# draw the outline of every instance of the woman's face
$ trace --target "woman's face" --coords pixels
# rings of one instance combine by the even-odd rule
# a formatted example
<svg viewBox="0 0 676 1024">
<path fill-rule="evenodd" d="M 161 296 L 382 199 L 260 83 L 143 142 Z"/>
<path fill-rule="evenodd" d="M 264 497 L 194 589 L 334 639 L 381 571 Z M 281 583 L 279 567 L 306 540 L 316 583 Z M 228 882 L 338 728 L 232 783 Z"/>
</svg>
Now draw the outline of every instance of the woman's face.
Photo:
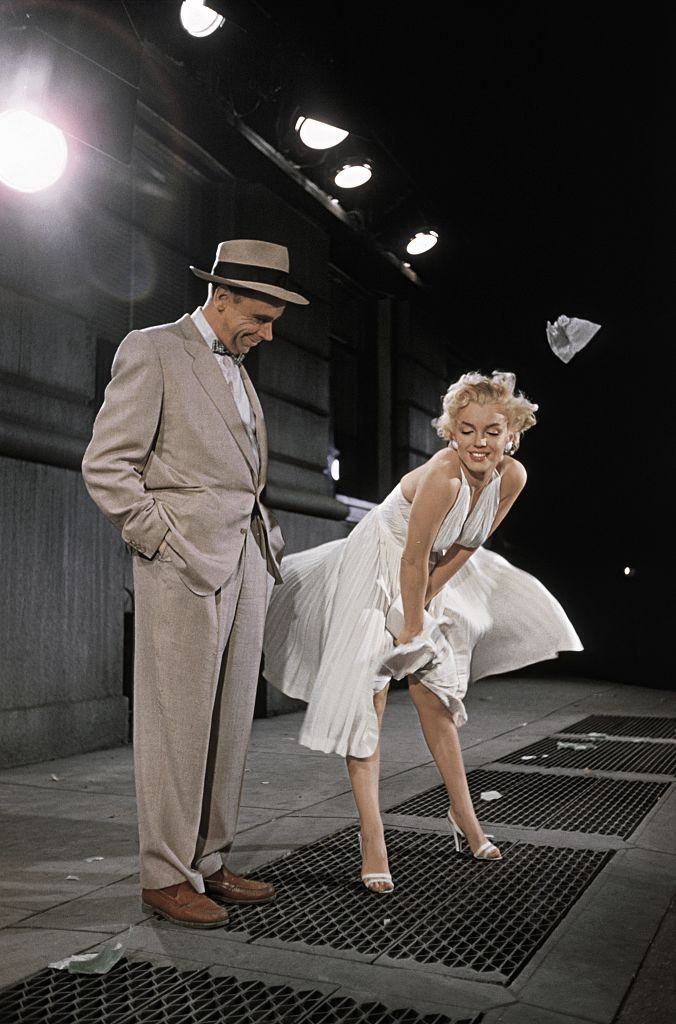
<svg viewBox="0 0 676 1024">
<path fill-rule="evenodd" d="M 482 405 L 475 402 L 471 402 L 459 411 L 452 435 L 457 444 L 458 455 L 465 466 L 476 471 L 495 468 L 503 457 L 506 444 L 514 439 L 508 428 L 508 423 L 500 405 L 496 403 Z"/>
</svg>

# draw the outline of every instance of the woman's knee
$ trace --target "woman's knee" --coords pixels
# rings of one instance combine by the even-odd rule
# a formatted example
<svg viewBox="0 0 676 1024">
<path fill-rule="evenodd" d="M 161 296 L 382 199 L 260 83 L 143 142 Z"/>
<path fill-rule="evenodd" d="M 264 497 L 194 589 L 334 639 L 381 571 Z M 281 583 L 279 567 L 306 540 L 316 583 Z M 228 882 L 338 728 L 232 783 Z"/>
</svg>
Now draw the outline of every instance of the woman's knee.
<svg viewBox="0 0 676 1024">
<path fill-rule="evenodd" d="M 427 710 L 440 712 L 444 710 L 444 706 L 439 697 L 414 676 L 408 676 L 409 693 L 417 709 L 423 711 Z"/>
</svg>

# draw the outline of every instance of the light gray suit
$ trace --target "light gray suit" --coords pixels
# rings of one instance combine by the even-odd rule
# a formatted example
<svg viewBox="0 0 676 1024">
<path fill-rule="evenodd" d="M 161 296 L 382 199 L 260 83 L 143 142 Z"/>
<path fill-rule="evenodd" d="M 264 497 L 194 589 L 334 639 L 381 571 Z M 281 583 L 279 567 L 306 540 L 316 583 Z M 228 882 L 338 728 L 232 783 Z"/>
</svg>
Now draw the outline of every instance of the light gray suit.
<svg viewBox="0 0 676 1024">
<path fill-rule="evenodd" d="M 202 878 L 217 871 L 233 839 L 254 704 L 267 602 L 274 580 L 281 580 L 278 567 L 284 543 L 277 523 L 260 501 L 267 471 L 267 440 L 262 409 L 246 371 L 240 371 L 254 413 L 260 469 L 232 393 L 216 359 L 188 314 L 175 323 L 131 332 L 117 350 L 111 379 L 82 465 L 88 492 L 134 551 L 136 631 L 134 734 L 142 887 L 159 888 L 188 879 L 198 891 L 204 891 Z M 162 539 L 168 543 L 159 556 Z"/>
</svg>

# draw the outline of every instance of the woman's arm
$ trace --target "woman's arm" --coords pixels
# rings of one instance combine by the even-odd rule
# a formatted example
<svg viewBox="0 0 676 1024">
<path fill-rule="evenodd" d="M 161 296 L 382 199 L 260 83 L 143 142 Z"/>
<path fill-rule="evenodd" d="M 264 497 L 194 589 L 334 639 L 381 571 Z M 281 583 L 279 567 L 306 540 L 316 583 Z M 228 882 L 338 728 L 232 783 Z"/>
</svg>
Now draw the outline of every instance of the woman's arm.
<svg viewBox="0 0 676 1024">
<path fill-rule="evenodd" d="M 406 542 L 402 555 L 400 569 L 400 587 L 404 616 L 404 630 L 397 638 L 397 643 L 407 643 L 423 629 L 425 596 L 429 577 L 428 564 L 432 545 L 442 523 L 457 498 L 460 488 L 460 479 L 450 477 L 448 470 L 441 460 L 432 460 L 418 485 L 410 513 Z"/>
<path fill-rule="evenodd" d="M 475 549 L 463 547 L 455 543 L 448 549 L 429 575 L 424 600 L 425 606 L 440 592 L 443 587 L 469 559 Z M 520 462 L 510 459 L 510 463 L 503 472 L 501 480 L 501 495 L 496 515 L 488 535 L 490 537 L 504 519 L 525 485 L 527 477 L 526 470 Z"/>
</svg>

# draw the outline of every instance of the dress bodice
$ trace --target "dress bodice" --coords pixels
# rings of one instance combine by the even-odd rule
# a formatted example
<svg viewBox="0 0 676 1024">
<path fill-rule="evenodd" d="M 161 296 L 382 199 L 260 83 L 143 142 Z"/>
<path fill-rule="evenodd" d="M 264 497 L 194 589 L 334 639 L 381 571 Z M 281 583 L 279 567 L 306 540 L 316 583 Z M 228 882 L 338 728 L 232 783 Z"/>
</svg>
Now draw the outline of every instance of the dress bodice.
<svg viewBox="0 0 676 1024">
<path fill-rule="evenodd" d="M 442 523 L 432 546 L 432 555 L 438 555 L 456 543 L 468 548 L 476 548 L 486 540 L 497 512 L 500 498 L 500 475 L 496 470 L 493 477 L 481 492 L 474 508 L 469 512 L 471 500 L 471 488 L 461 470 L 461 489 L 455 502 Z M 411 506 L 403 493 L 400 483 L 395 488 L 377 508 L 383 523 L 399 544 L 405 545 Z"/>
</svg>

